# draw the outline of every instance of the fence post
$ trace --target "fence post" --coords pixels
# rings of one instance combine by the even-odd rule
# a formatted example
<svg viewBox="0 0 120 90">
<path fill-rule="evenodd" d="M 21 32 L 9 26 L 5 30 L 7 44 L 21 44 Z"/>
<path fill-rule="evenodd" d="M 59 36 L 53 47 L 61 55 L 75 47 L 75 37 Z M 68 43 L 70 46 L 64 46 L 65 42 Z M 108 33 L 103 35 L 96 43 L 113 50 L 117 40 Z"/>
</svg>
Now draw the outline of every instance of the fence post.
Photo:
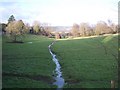
<svg viewBox="0 0 120 90">
<path fill-rule="evenodd" d="M 113 80 L 111 80 L 111 88 L 115 88 L 115 81 Z"/>
</svg>

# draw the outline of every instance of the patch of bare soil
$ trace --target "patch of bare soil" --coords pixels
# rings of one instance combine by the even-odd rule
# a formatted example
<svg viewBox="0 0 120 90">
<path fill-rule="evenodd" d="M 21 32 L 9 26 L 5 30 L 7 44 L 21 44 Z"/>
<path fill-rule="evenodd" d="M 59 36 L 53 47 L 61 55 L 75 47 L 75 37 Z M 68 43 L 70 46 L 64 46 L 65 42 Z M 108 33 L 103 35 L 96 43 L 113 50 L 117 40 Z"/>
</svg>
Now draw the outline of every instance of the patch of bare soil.
<svg viewBox="0 0 120 90">
<path fill-rule="evenodd" d="M 69 84 L 75 84 L 80 83 L 80 81 L 71 79 L 64 81 L 67 82 Z"/>
</svg>

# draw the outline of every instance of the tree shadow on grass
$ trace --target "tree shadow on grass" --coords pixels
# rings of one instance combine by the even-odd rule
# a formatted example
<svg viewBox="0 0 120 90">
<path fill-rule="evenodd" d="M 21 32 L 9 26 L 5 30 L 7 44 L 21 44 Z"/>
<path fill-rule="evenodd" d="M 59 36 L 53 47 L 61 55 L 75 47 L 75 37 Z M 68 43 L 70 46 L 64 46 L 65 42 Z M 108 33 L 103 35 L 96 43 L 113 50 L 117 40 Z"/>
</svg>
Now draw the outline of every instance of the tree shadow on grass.
<svg viewBox="0 0 120 90">
<path fill-rule="evenodd" d="M 5 43 L 12 43 L 19 44 L 23 44 L 25 42 L 21 41 L 11 41 L 13 42 L 8 41 Z"/>
<path fill-rule="evenodd" d="M 51 84 L 53 83 L 53 78 L 52 80 L 49 76 L 37 75 L 31 75 L 19 73 L 9 73 L 3 72 L 2 74 L 3 78 L 5 76 L 18 77 L 28 78 L 34 80 L 38 81 L 42 81 L 46 83 Z"/>
</svg>

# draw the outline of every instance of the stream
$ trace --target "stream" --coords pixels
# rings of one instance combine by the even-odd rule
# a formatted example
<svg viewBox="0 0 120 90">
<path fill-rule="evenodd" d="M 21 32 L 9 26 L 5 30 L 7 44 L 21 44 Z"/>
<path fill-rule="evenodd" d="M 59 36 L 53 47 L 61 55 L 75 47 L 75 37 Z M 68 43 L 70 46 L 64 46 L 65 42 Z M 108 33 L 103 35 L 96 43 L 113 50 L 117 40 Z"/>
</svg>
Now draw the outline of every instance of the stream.
<svg viewBox="0 0 120 90">
<path fill-rule="evenodd" d="M 55 73 L 54 78 L 55 80 L 56 81 L 52 84 L 55 85 L 57 86 L 57 90 L 61 90 L 63 87 L 65 82 L 63 77 L 62 76 L 61 67 L 59 62 L 57 58 L 56 59 L 56 55 L 52 52 L 51 47 L 55 42 L 55 41 L 48 46 L 50 54 L 52 55 L 52 59 L 53 61 L 56 65 L 56 67 L 54 71 Z M 53 74 L 54 74 L 54 73 L 53 72 Z"/>
</svg>

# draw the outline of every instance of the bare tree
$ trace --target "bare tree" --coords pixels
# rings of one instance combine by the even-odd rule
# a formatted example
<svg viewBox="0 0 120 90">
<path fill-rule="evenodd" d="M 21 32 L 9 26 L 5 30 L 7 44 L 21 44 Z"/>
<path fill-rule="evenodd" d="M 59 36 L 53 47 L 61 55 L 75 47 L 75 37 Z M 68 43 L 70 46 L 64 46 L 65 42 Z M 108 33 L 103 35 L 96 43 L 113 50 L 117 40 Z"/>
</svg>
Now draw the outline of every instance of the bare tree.
<svg viewBox="0 0 120 90">
<path fill-rule="evenodd" d="M 83 36 L 89 36 L 94 34 L 93 31 L 93 30 L 88 23 L 81 23 L 80 26 L 79 31 L 80 29 L 80 35 Z"/>
<path fill-rule="evenodd" d="M 95 30 L 95 34 L 98 35 L 105 34 L 112 33 L 111 27 L 110 29 L 107 24 L 103 21 L 99 21 L 96 26 Z"/>
<path fill-rule="evenodd" d="M 76 37 L 80 36 L 79 29 L 79 25 L 75 23 L 74 23 L 72 27 L 72 28 L 71 32 L 74 37 Z"/>
<path fill-rule="evenodd" d="M 52 34 L 50 33 L 53 31 L 51 25 L 48 23 L 43 23 L 42 26 L 44 29 L 43 28 L 42 33 L 46 33 L 43 35 L 50 37 L 51 37 Z"/>
<path fill-rule="evenodd" d="M 40 34 L 40 23 L 38 21 L 34 21 L 33 29 L 35 34 Z"/>
<path fill-rule="evenodd" d="M 29 24 L 27 24 L 29 23 L 25 24 L 25 33 L 29 33 L 30 32 L 30 28 L 31 28 Z"/>
<path fill-rule="evenodd" d="M 110 29 L 111 29 L 112 32 L 111 33 L 113 34 L 118 32 L 117 24 L 116 26 L 112 21 L 113 20 L 108 20 L 108 24 Z"/>
</svg>

